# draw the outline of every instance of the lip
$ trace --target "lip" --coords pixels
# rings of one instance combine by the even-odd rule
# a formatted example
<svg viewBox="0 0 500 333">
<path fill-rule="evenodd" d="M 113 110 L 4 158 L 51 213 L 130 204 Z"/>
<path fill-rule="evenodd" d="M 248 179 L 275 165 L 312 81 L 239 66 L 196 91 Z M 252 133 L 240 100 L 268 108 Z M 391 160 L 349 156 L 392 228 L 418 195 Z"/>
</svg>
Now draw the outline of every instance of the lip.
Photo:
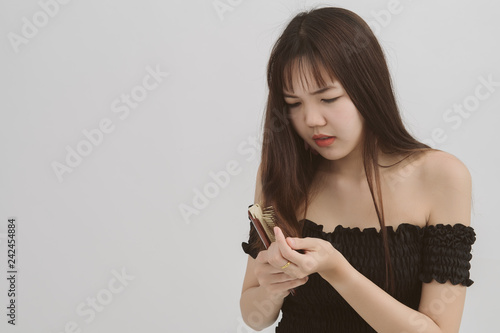
<svg viewBox="0 0 500 333">
<path fill-rule="evenodd" d="M 315 140 L 320 139 L 326 137 L 333 137 L 335 136 L 331 136 L 323 134 L 315 134 L 317 135 L 313 135 L 312 139 Z"/>
<path fill-rule="evenodd" d="M 317 146 L 321 147 L 325 147 L 331 145 L 335 141 L 336 137 L 333 136 L 331 137 L 324 135 L 317 135 L 315 140 L 314 140 Z M 319 139 L 321 138 L 328 138 L 326 139 Z"/>
</svg>

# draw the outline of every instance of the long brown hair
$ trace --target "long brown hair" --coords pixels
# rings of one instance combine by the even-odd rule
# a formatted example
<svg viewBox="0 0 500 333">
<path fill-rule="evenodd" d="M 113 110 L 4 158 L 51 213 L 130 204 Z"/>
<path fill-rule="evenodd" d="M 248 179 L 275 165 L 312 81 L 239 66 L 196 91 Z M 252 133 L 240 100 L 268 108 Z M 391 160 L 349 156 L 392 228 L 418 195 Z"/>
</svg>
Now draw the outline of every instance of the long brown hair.
<svg viewBox="0 0 500 333">
<path fill-rule="evenodd" d="M 376 38 L 366 22 L 356 14 L 343 8 L 325 7 L 299 13 L 289 23 L 273 47 L 267 67 L 267 77 L 269 92 L 264 120 L 264 128 L 261 160 L 262 204 L 265 208 L 272 205 L 278 218 L 280 228 L 289 236 L 300 237 L 302 233 L 302 220 L 298 220 L 296 215 L 297 207 L 306 207 L 303 211 L 305 219 L 312 189 L 311 185 L 323 157 L 319 155 L 312 155 L 304 149 L 304 141 L 295 131 L 290 121 L 289 112 L 283 97 L 283 89 L 293 92 L 292 75 L 293 64 L 307 62 L 318 87 L 323 87 L 325 83 L 319 69 L 324 68 L 331 77 L 339 81 L 357 109 L 364 118 L 365 122 L 363 149 L 363 163 L 369 187 L 381 228 L 385 254 L 386 278 L 385 287 L 389 290 L 389 275 L 391 292 L 394 291 L 394 276 L 390 259 L 388 239 L 385 226 L 383 206 L 379 176 L 378 149 L 388 154 L 407 154 L 432 149 L 427 145 L 418 141 L 405 129 L 395 99 L 389 72 L 383 52 Z M 263 249 L 259 242 L 250 245 L 258 250 Z M 377 202 L 374 194 L 373 177 L 376 185 Z"/>
</svg>

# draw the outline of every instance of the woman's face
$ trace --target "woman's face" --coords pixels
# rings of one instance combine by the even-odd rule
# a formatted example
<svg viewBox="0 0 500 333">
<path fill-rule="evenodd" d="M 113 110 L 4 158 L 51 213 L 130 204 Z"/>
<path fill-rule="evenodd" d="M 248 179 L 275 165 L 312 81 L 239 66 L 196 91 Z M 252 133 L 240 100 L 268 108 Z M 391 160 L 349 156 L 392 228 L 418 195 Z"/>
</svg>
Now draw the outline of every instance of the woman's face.
<svg viewBox="0 0 500 333">
<path fill-rule="evenodd" d="M 314 84 L 314 80 L 309 71 L 305 71 L 308 80 L 301 80 L 296 69 L 292 77 L 294 93 L 284 90 L 284 97 L 289 109 L 289 116 L 296 131 L 307 143 L 326 159 L 331 160 L 337 160 L 347 156 L 356 149 L 360 151 L 364 130 L 364 119 L 338 81 L 333 82 L 324 71 L 322 73 L 326 83 L 326 87 L 319 87 Z M 336 139 L 323 141 L 313 139 L 313 135 L 325 135 Z M 310 87 L 305 87 L 307 81 Z"/>
</svg>

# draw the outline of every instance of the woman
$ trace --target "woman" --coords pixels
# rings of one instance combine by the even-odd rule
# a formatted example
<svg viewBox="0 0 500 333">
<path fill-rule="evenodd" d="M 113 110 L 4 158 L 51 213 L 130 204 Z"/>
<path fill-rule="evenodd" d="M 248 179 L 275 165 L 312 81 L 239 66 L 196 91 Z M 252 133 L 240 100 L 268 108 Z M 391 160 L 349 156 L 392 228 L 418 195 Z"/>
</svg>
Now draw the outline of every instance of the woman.
<svg viewBox="0 0 500 333">
<path fill-rule="evenodd" d="M 282 310 L 277 332 L 458 332 L 463 311 L 466 290 L 473 282 L 469 277 L 471 249 L 476 234 L 470 225 L 471 205 L 471 179 L 467 167 L 451 154 L 431 148 L 412 137 L 403 125 L 394 96 L 383 51 L 369 27 L 358 15 L 342 8 L 321 8 L 298 14 L 288 25 L 274 46 L 267 68 L 269 91 L 261 160 L 256 182 L 255 201 L 263 207 L 273 206 L 277 225 L 274 229 L 276 239 L 266 251 L 251 223 L 248 243 L 242 243 L 243 250 L 249 254 L 240 303 L 243 319 L 252 329 L 260 330 L 273 324 Z"/>
</svg>

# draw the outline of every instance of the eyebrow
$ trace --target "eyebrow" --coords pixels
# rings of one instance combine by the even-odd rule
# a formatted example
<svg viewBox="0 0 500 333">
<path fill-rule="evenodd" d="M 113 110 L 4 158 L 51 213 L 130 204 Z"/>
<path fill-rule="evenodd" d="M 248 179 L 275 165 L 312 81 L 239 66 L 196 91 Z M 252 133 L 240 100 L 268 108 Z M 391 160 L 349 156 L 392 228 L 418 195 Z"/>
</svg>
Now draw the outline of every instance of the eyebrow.
<svg viewBox="0 0 500 333">
<path fill-rule="evenodd" d="M 310 93 L 310 95 L 316 95 L 324 92 L 328 90 L 336 88 L 335 86 L 331 85 L 322 88 L 314 92 Z M 297 98 L 298 98 L 297 96 L 288 94 L 289 93 L 284 92 L 284 97 Z"/>
</svg>

